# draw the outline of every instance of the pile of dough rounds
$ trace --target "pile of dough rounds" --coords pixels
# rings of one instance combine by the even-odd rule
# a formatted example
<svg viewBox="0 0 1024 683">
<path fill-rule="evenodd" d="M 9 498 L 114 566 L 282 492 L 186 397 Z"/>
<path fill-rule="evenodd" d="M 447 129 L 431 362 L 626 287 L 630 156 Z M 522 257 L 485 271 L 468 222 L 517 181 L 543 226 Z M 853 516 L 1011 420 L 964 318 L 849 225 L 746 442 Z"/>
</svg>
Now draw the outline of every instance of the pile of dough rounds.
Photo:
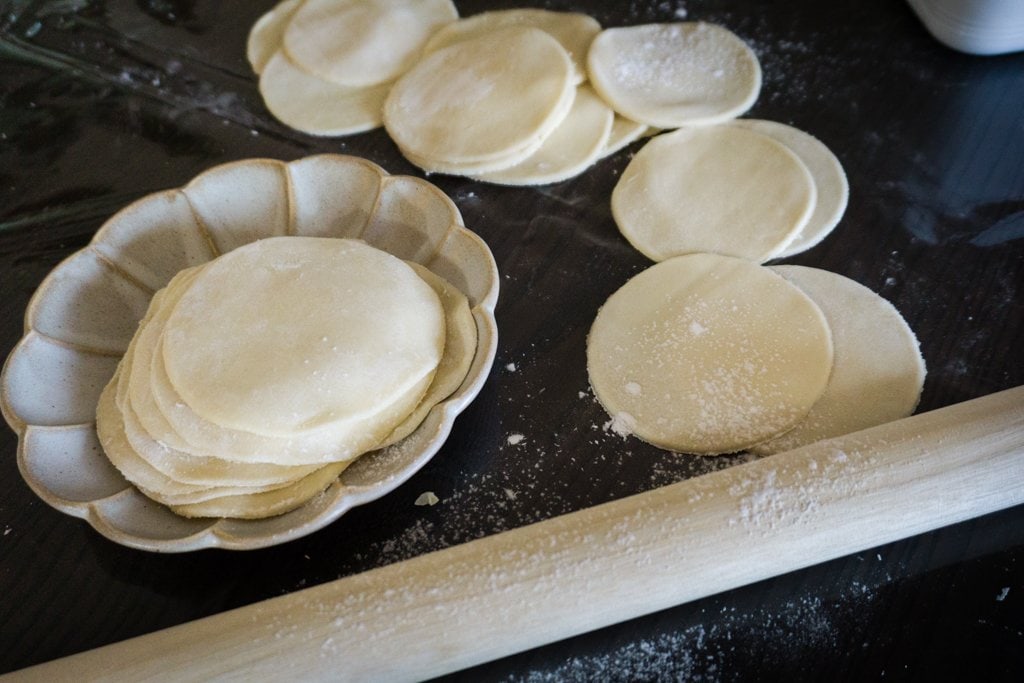
<svg viewBox="0 0 1024 683">
<path fill-rule="evenodd" d="M 656 262 L 688 253 L 709 252 L 749 259 L 758 263 L 799 253 L 819 243 L 838 223 L 847 206 L 849 190 L 845 174 L 836 156 L 816 138 L 791 126 L 766 120 L 738 120 L 725 124 L 681 129 L 652 139 L 634 157 L 612 191 L 612 212 L 620 231 L 635 248 Z"/>
<path fill-rule="evenodd" d="M 383 126 L 409 160 L 426 171 L 463 175 L 490 183 L 510 185 L 544 185 L 575 177 L 599 160 L 660 129 L 711 124 L 738 116 L 753 104 L 761 87 L 761 70 L 753 50 L 727 29 L 703 22 L 679 22 L 602 30 L 598 21 L 584 13 L 525 8 L 491 11 L 460 19 L 449 0 L 284 0 L 257 21 L 250 33 L 247 52 L 268 110 L 285 124 L 312 135 L 345 135 Z"/>
<path fill-rule="evenodd" d="M 425 43 L 435 30 L 455 20 L 458 14 L 451 0 L 284 0 L 257 20 L 250 32 L 247 44 L 247 57 L 259 80 L 260 92 L 269 111 L 286 125 L 308 134 L 326 136 L 354 134 L 381 126 L 383 103 L 392 83 L 415 63 Z"/>
<path fill-rule="evenodd" d="M 769 268 L 735 257 L 701 253 L 668 258 L 638 274 L 612 295 L 598 313 L 587 340 L 588 373 L 595 395 L 612 418 L 606 426 L 623 435 L 632 434 L 654 445 L 679 452 L 712 455 L 749 449 L 758 454 L 774 453 L 911 415 L 919 399 L 926 370 L 914 334 L 893 306 L 868 289 L 840 275 L 812 268 L 792 266 Z"/>
<path fill-rule="evenodd" d="M 432 407 L 452 394 L 464 380 L 476 351 L 476 327 L 466 298 L 459 290 L 417 263 L 408 263 L 357 240 L 290 236 L 260 240 L 231 251 L 206 264 L 179 272 L 154 298 L 114 376 L 101 395 L 97 410 L 97 430 L 104 452 L 117 469 L 145 495 L 186 517 L 264 518 L 292 511 L 326 489 L 357 456 L 395 443 L 414 431 Z"/>
</svg>

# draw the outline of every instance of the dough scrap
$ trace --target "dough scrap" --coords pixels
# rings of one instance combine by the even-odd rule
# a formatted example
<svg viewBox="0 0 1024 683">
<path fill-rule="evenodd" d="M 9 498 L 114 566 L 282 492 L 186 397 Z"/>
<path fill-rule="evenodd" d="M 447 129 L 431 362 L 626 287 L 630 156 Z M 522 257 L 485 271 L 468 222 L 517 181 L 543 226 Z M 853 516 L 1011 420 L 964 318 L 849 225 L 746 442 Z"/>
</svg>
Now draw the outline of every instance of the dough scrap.
<svg viewBox="0 0 1024 683">
<path fill-rule="evenodd" d="M 690 254 L 658 263 L 631 279 L 608 299 L 597 315 L 588 337 L 587 363 L 591 386 L 618 431 L 627 429 L 646 442 L 675 451 L 710 455 L 738 451 L 790 430 L 806 415 L 824 391 L 834 361 L 830 331 L 821 310 L 799 289 L 771 270 L 738 258 L 709 254 Z"/>
<path fill-rule="evenodd" d="M 563 12 L 532 8 L 517 8 L 513 9 L 488 11 L 448 24 L 433 34 L 424 47 L 423 54 L 427 55 L 457 42 L 485 35 L 499 29 L 514 26 L 537 28 L 549 34 L 559 42 L 569 55 L 573 65 L 574 82 L 578 84 L 586 80 L 586 67 L 585 62 L 591 42 L 601 30 L 600 24 L 589 15 L 576 12 Z"/>
<path fill-rule="evenodd" d="M 803 252 L 821 242 L 836 226 L 846 209 L 849 196 L 849 185 L 841 163 L 826 145 L 810 134 L 788 125 L 772 121 L 752 119 L 739 119 L 729 124 L 759 132 L 783 144 L 796 154 L 806 166 L 811 174 L 816 188 L 816 205 L 808 221 L 792 240 L 776 257 L 783 258 Z"/>
<path fill-rule="evenodd" d="M 413 66 L 427 40 L 434 31 L 458 18 L 457 10 L 450 0 L 305 0 L 293 15 L 283 33 L 283 48 L 295 63 L 322 79 L 343 86 L 359 88 L 389 83 Z"/>
<path fill-rule="evenodd" d="M 555 39 L 538 29 L 513 27 L 496 31 L 477 38 L 456 43 L 427 56 L 397 81 L 388 96 L 384 108 L 384 126 L 404 154 L 427 171 L 442 171 L 447 166 L 468 166 L 503 161 L 536 149 L 567 115 L 575 93 L 571 62 L 566 52 Z"/>
<path fill-rule="evenodd" d="M 793 449 L 823 439 L 847 434 L 911 415 L 918 404 L 926 372 L 915 334 L 893 305 L 863 285 L 836 273 L 809 267 L 786 265 L 771 268 L 807 294 L 822 310 L 831 330 L 834 344 L 834 366 L 825 391 L 805 418 L 791 430 L 769 441 L 754 446 L 749 450 L 761 456 Z"/>
<path fill-rule="evenodd" d="M 656 262 L 686 253 L 707 252 L 736 256 L 763 263 L 781 252 L 807 221 L 816 203 L 816 190 L 811 175 L 799 158 L 783 145 L 760 133 L 732 126 L 715 126 L 679 130 L 654 137 L 637 153 L 614 188 L 611 200 L 612 212 L 619 229 L 634 247 Z"/>
<path fill-rule="evenodd" d="M 341 420 L 360 419 L 393 402 L 437 367 L 444 344 L 444 313 L 436 294 L 401 260 L 356 240 L 285 237 L 262 240 L 229 252 L 204 267 L 167 319 L 163 334 L 163 361 L 171 385 L 188 405 L 203 418 L 229 428 L 270 436 L 292 437 Z"/>
<path fill-rule="evenodd" d="M 719 123 L 740 115 L 755 102 L 761 87 L 761 69 L 756 55 L 741 39 L 725 28 L 704 22 L 680 22 L 605 29 L 593 40 L 588 56 L 588 70 L 591 83 L 616 111 L 633 120 L 657 127 L 668 128 Z"/>
<path fill-rule="evenodd" d="M 544 141 L 538 150 L 522 161 L 504 170 L 475 175 L 476 179 L 497 184 L 516 185 L 540 185 L 558 182 L 578 175 L 600 158 L 610 134 L 615 114 L 592 89 L 585 85 L 578 88 L 572 107 L 564 120 Z"/>
</svg>

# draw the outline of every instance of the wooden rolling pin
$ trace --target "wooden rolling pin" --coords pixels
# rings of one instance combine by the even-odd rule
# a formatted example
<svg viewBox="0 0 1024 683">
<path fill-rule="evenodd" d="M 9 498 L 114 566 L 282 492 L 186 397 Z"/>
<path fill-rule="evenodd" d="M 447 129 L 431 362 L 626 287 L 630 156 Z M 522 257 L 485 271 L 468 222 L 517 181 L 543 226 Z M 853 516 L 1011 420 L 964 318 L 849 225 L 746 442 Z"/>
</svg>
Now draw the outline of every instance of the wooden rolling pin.
<svg viewBox="0 0 1024 683">
<path fill-rule="evenodd" d="M 433 553 L 21 671 L 38 680 L 140 680 L 172 675 L 192 680 L 239 679 L 413 680 L 435 676 L 1024 502 L 1024 386 L 774 456 Z"/>
</svg>

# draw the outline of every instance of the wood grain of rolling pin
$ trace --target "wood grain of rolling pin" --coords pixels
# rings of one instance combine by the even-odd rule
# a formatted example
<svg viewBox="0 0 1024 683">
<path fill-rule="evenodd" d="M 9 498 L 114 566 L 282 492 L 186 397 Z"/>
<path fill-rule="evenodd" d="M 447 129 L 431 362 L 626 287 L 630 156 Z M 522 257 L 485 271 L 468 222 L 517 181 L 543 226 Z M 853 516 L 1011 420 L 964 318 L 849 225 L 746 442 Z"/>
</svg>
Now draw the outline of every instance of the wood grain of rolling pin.
<svg viewBox="0 0 1024 683">
<path fill-rule="evenodd" d="M 291 594 L 21 671 L 36 680 L 140 680 L 172 676 L 191 680 L 238 679 L 412 680 L 435 676 L 1024 502 L 1024 386 L 1012 389 L 432 553 Z"/>
</svg>

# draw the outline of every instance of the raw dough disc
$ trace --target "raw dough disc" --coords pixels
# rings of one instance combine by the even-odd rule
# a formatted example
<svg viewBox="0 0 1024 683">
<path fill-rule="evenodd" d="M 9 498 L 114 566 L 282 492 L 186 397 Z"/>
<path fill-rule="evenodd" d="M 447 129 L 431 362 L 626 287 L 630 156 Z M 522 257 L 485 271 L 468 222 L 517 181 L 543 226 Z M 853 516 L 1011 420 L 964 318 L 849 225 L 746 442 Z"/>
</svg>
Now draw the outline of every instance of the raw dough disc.
<svg viewBox="0 0 1024 683">
<path fill-rule="evenodd" d="M 382 123 L 383 104 L 390 86 L 380 85 L 361 87 L 342 86 L 306 72 L 296 66 L 283 51 L 279 50 L 268 59 L 260 76 L 259 89 L 266 106 L 272 115 L 287 126 L 311 135 L 328 136 L 353 134 L 379 127 Z"/>
<path fill-rule="evenodd" d="M 191 268 L 181 272 L 164 289 L 157 292 L 111 383 L 115 387 L 114 400 L 116 415 L 110 411 L 98 411 L 97 422 L 116 420 L 120 426 L 108 429 L 108 433 L 124 434 L 132 453 L 107 453 L 115 465 L 131 480 L 153 489 L 161 490 L 160 486 L 151 482 L 152 477 L 164 477 L 191 487 L 232 486 L 263 487 L 290 483 L 310 473 L 318 466 L 302 465 L 293 466 L 262 462 L 230 462 L 218 457 L 208 457 L 178 451 L 180 439 L 152 404 L 148 383 L 149 371 L 135 372 L 136 363 L 146 368 L 150 367 L 153 341 L 158 338 L 167 314 L 200 268 Z M 249 446 L 254 449 L 264 448 L 271 438 L 251 436 Z M 135 385 L 136 405 L 130 400 L 131 384 Z M 332 441 L 317 452 L 331 453 Z M 269 452 L 279 460 L 282 454 L 270 446 Z M 140 420 L 135 406 L 139 406 L 146 420 Z M 277 441 L 282 451 L 292 443 Z M 159 427 L 154 436 L 153 424 Z"/>
<path fill-rule="evenodd" d="M 445 311 L 446 328 L 444 353 L 429 388 L 415 410 L 376 447 L 384 448 L 397 442 L 409 435 L 420 425 L 433 407 L 453 394 L 462 384 L 471 367 L 477 347 L 477 328 L 466 296 L 454 286 L 422 265 L 412 262 L 408 263 L 423 280 L 433 288 L 440 299 Z"/>
<path fill-rule="evenodd" d="M 535 149 L 563 120 L 570 109 L 575 92 L 572 76 L 572 65 L 567 53 L 554 38 L 535 28 L 506 28 L 477 38 L 459 42 L 427 56 L 395 83 L 385 103 L 384 122 L 386 129 L 399 148 L 427 170 L 443 170 L 444 165 L 469 165 L 512 158 L 517 152 Z"/>
<path fill-rule="evenodd" d="M 403 261 L 358 241 L 326 238 L 280 237 L 262 240 L 231 251 L 205 266 L 168 317 L 163 334 L 163 362 L 171 385 L 197 415 L 225 427 L 270 436 L 294 436 L 335 422 L 366 417 L 389 405 L 437 368 L 444 345 L 444 314 L 436 293 Z"/>
<path fill-rule="evenodd" d="M 203 485 L 183 483 L 154 468 L 133 448 L 126 435 L 124 417 L 114 398 L 114 382 L 102 391 L 97 408 L 97 434 L 104 451 L 110 461 L 128 481 L 149 493 L 156 493 L 163 500 L 172 500 L 177 503 L 196 502 L 221 496 L 257 493 L 285 486 L 316 470 L 318 466 L 297 470 L 292 478 L 279 482 L 240 486 L 220 481 Z M 228 481 L 238 480 L 229 471 Z"/>
<path fill-rule="evenodd" d="M 595 395 L 612 417 L 611 427 L 622 433 L 629 432 L 655 445 L 680 452 L 715 454 L 738 451 L 787 431 L 800 421 L 823 393 L 832 367 L 832 346 L 829 328 L 820 310 L 804 293 L 771 270 L 741 259 L 711 254 L 690 254 L 659 263 L 635 276 L 609 298 L 597 315 L 587 342 L 588 373 Z"/>
<path fill-rule="evenodd" d="M 586 78 L 585 60 L 592 40 L 601 30 L 600 24 L 593 18 L 586 14 L 574 12 L 562 12 L 531 8 L 518 8 L 514 9 L 490 11 L 459 20 L 440 29 L 427 41 L 422 54 L 426 55 L 460 41 L 478 37 L 502 28 L 517 26 L 537 28 L 547 33 L 557 40 L 567 52 L 573 64 L 575 84 L 582 83 Z"/>
<path fill-rule="evenodd" d="M 650 129 L 648 125 L 633 121 L 616 113 L 608 139 L 601 154 L 602 158 L 611 155 L 647 134 Z"/>
<path fill-rule="evenodd" d="M 584 85 L 578 88 L 572 107 L 563 122 L 548 136 L 539 149 L 524 160 L 505 170 L 475 175 L 476 179 L 497 184 L 516 185 L 540 185 L 562 181 L 582 173 L 600 157 L 609 136 L 614 118 L 614 113 L 590 87 Z"/>
<path fill-rule="evenodd" d="M 150 362 L 150 371 L 133 393 L 142 427 L 164 446 L 155 454 L 151 447 L 144 452 L 157 468 L 180 481 L 207 482 L 207 470 L 212 467 L 217 470 L 226 460 L 241 471 L 265 463 L 293 466 L 350 460 L 377 447 L 381 440 L 398 424 L 407 421 L 434 381 L 435 373 L 430 372 L 391 402 L 363 417 L 335 422 L 310 432 L 290 437 L 261 435 L 247 431 L 227 428 L 205 419 L 192 410 L 171 385 L 163 359 L 163 340 L 159 339 L 151 355 L 143 347 L 141 360 Z M 146 444 L 140 442 L 134 444 L 141 451 Z M 127 411 L 129 423 L 134 413 Z"/>
<path fill-rule="evenodd" d="M 250 31 L 247 42 L 247 58 L 255 73 L 260 74 L 273 54 L 279 50 L 282 44 L 284 32 L 292 16 L 299 7 L 301 0 L 284 0 L 260 17 Z"/>
<path fill-rule="evenodd" d="M 755 102 L 761 86 L 761 70 L 756 55 L 741 39 L 725 28 L 704 22 L 664 23 L 603 30 L 592 42 L 588 57 L 588 67 L 591 83 L 616 111 L 636 121 L 663 128 L 717 123 L 739 116 Z"/>
<path fill-rule="evenodd" d="M 730 124 L 759 132 L 783 144 L 796 154 L 807 167 L 814 181 L 816 189 L 816 205 L 807 223 L 777 257 L 781 258 L 794 255 L 811 248 L 822 241 L 832 230 L 840 220 L 848 204 L 849 188 L 847 178 L 840 162 L 827 146 L 811 135 L 794 127 L 773 121 L 752 119 L 738 119 Z"/>
<path fill-rule="evenodd" d="M 894 306 L 871 290 L 848 278 L 825 270 L 799 266 L 778 266 L 772 268 L 807 294 L 822 310 L 832 332 L 834 347 L 834 367 L 824 393 L 805 418 L 785 434 L 749 449 L 756 454 L 771 454 L 792 449 L 826 438 L 842 435 L 909 416 L 917 406 L 925 377 L 925 367 L 915 335 Z"/>
<path fill-rule="evenodd" d="M 240 519 L 257 519 L 280 515 L 300 507 L 319 494 L 334 482 L 349 463 L 335 463 L 325 466 L 289 486 L 247 495 L 229 495 L 191 504 L 178 505 L 169 503 L 170 509 L 177 514 L 187 517 L 220 517 Z"/>
<path fill-rule="evenodd" d="M 284 49 L 296 64 L 321 78 L 343 86 L 364 87 L 391 82 L 415 64 L 425 42 L 434 31 L 458 18 L 457 10 L 450 0 L 306 0 L 294 14 L 284 31 L 283 40 Z"/>
<path fill-rule="evenodd" d="M 196 414 L 171 385 L 163 360 L 161 333 L 171 311 L 196 276 L 185 271 L 155 297 L 155 309 L 148 324 L 142 328 L 133 343 L 136 350 L 125 358 L 126 371 L 130 378 L 131 409 L 122 403 L 129 440 L 143 458 L 157 469 L 176 480 L 199 484 L 217 484 L 230 474 L 248 482 L 255 476 L 265 477 L 269 468 L 278 468 L 285 477 L 298 466 L 349 460 L 373 448 L 416 408 L 433 379 L 433 372 L 426 374 L 393 402 L 359 418 L 337 421 L 309 433 L 289 437 L 267 436 L 224 427 L 209 421 Z M 137 373 L 132 370 L 136 360 L 145 370 Z"/>
<path fill-rule="evenodd" d="M 728 125 L 680 130 L 655 137 L 637 153 L 614 188 L 611 200 L 612 213 L 621 232 L 637 249 L 656 262 L 685 253 L 712 252 L 763 262 L 778 254 L 807 221 L 816 203 L 816 189 L 807 167 L 787 147 L 760 133 Z"/>
<path fill-rule="evenodd" d="M 444 162 L 419 156 L 406 149 L 398 147 L 402 154 L 411 162 L 428 173 L 441 173 L 471 177 L 478 174 L 495 172 L 507 169 L 525 160 L 539 149 L 545 139 L 538 138 L 531 141 L 529 145 L 515 149 L 507 155 L 483 161 L 467 162 Z"/>
</svg>

